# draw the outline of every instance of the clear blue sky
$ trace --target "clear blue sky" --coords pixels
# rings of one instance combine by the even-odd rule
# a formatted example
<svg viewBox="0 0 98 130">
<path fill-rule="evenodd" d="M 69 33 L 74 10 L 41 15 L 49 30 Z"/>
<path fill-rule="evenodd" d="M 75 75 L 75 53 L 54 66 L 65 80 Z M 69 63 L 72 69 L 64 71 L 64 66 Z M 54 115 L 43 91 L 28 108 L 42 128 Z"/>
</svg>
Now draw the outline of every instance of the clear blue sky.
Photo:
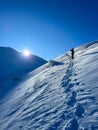
<svg viewBox="0 0 98 130">
<path fill-rule="evenodd" d="M 22 50 L 27 49 L 29 50 L 34 54 L 39 56 L 47 60 L 52 59 L 64 53 L 72 48 L 88 42 L 98 40 L 98 0 L 0 0 L 0 46 L 8 46 L 13 48 L 19 51 L 24 51 Z"/>
</svg>

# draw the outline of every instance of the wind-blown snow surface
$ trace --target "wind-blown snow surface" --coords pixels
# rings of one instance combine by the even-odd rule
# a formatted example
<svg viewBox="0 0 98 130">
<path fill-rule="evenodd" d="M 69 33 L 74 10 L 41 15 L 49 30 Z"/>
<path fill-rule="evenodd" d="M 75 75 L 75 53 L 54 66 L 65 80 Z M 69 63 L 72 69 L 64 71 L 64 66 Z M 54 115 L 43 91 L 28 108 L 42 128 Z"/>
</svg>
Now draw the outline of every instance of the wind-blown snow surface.
<svg viewBox="0 0 98 130">
<path fill-rule="evenodd" d="M 92 44 L 87 44 L 82 46 L 75 49 L 75 58 L 73 61 L 70 57 L 70 52 L 61 56 L 56 59 L 55 65 L 52 66 L 50 63 L 46 64 L 34 71 L 28 74 L 23 81 L 20 82 L 15 89 L 10 92 L 0 103 L 0 130 L 98 130 L 98 43 L 96 42 Z"/>
</svg>

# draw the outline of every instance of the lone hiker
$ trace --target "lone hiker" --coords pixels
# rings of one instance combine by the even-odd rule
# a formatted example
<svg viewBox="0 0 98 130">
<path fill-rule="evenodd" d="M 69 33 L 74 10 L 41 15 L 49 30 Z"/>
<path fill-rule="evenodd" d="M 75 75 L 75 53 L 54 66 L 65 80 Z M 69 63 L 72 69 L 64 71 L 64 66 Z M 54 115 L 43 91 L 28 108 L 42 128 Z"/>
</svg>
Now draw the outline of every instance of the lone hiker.
<svg viewBox="0 0 98 130">
<path fill-rule="evenodd" d="M 74 59 L 74 48 L 73 48 L 70 50 L 71 52 L 72 59 Z"/>
</svg>

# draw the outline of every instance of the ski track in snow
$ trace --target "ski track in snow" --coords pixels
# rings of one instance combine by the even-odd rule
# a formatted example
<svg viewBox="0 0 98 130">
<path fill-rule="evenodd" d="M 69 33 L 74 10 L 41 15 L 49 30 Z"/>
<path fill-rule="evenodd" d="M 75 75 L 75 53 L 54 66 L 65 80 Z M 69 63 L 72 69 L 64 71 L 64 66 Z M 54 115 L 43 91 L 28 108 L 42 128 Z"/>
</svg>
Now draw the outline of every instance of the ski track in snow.
<svg viewBox="0 0 98 130">
<path fill-rule="evenodd" d="M 31 72 L 29 77 L 22 83 L 15 88 L 7 97 L 0 102 L 0 130 L 98 130 L 98 93 L 97 95 L 98 89 L 98 81 L 95 79 L 98 78 L 97 69 L 96 69 L 98 65 L 98 52 L 97 54 L 98 45 L 94 44 L 89 44 L 91 45 L 87 45 L 77 48 L 76 49 L 76 54 L 79 56 L 76 56 L 74 60 L 71 60 L 69 53 L 62 56 L 56 59 L 61 64 L 57 64 L 53 66 L 50 66 L 47 64 L 37 70 L 35 70 L 36 75 L 35 75 Z M 91 67 L 94 66 L 96 67 Z"/>
</svg>

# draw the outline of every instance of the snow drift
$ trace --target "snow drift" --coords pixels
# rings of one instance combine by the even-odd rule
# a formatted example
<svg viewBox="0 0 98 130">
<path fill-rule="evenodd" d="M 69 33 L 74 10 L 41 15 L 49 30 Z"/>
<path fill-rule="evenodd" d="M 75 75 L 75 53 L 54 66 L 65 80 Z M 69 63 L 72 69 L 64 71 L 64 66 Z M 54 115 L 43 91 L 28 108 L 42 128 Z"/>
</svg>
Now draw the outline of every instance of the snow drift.
<svg viewBox="0 0 98 130">
<path fill-rule="evenodd" d="M 73 61 L 70 56 L 70 51 L 57 58 L 53 60 L 53 64 L 48 63 L 29 73 L 24 79 L 24 80 L 19 83 L 16 88 L 13 89 L 4 99 L 0 101 L 0 130 L 98 130 L 98 42 L 88 44 L 75 48 L 75 58 Z"/>
</svg>

